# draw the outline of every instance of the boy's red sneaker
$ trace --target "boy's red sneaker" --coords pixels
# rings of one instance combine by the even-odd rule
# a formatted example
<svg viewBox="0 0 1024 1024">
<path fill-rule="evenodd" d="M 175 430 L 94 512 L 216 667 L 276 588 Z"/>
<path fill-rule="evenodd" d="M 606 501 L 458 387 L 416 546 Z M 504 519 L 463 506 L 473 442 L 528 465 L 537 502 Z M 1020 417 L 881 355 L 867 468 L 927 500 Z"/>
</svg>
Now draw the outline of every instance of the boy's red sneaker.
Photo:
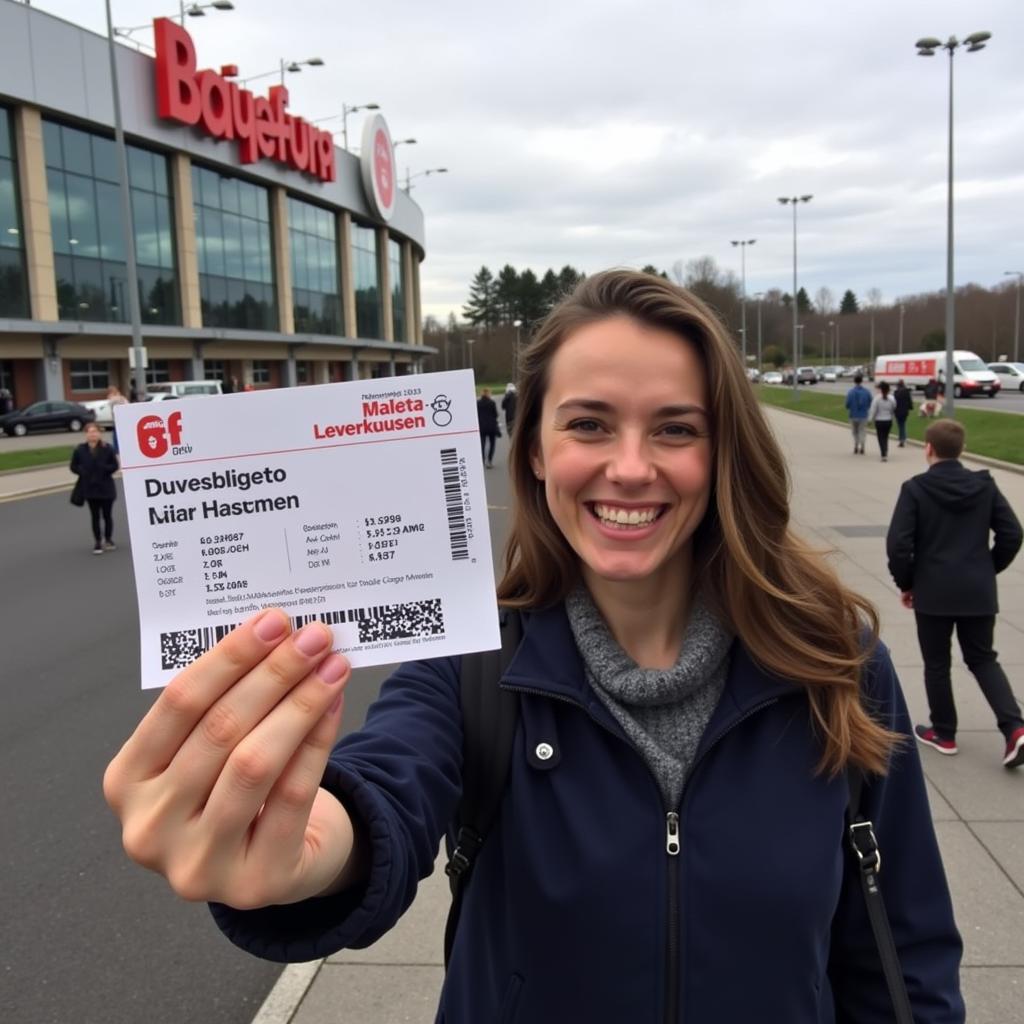
<svg viewBox="0 0 1024 1024">
<path fill-rule="evenodd" d="M 1006 751 L 1003 761 L 1004 766 L 1011 768 L 1019 767 L 1024 764 L 1024 726 L 1014 731 L 1007 742 Z"/>
<path fill-rule="evenodd" d="M 955 740 L 942 738 L 931 728 L 920 725 L 916 725 L 914 729 L 915 735 L 919 742 L 932 747 L 944 755 L 955 755 L 959 752 Z"/>
</svg>

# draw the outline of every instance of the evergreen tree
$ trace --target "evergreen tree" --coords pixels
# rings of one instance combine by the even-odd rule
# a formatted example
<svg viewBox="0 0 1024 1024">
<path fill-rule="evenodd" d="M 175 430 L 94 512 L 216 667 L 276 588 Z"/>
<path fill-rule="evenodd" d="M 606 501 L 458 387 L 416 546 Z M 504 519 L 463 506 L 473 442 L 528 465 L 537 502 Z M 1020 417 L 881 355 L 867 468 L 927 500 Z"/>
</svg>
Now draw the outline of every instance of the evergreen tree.
<svg viewBox="0 0 1024 1024">
<path fill-rule="evenodd" d="M 808 295 L 804 287 L 800 287 L 797 296 L 797 307 L 799 313 L 806 314 L 812 312 L 812 306 Z"/>
<path fill-rule="evenodd" d="M 641 268 L 641 272 L 649 274 L 656 277 L 660 276 L 664 277 L 668 276 L 659 271 L 654 265 L 648 264 Z"/>
<path fill-rule="evenodd" d="M 561 270 L 558 275 L 559 293 L 559 298 L 563 297 L 573 291 L 583 278 L 585 276 L 567 264 Z"/>
<path fill-rule="evenodd" d="M 543 308 L 545 314 L 550 311 L 557 302 L 560 297 L 560 289 L 558 277 L 550 267 L 545 273 L 540 282 L 540 289 Z"/>
<path fill-rule="evenodd" d="M 527 267 L 519 276 L 518 289 L 517 318 L 522 319 L 526 324 L 530 324 L 541 319 L 546 313 L 540 282 L 533 271 Z"/>
<path fill-rule="evenodd" d="M 508 325 L 519 317 L 519 275 L 513 266 L 506 264 L 499 272 L 496 284 L 496 302 L 499 322 Z"/>
<path fill-rule="evenodd" d="M 497 286 L 492 274 L 484 265 L 476 274 L 470 287 L 469 299 L 463 308 L 463 314 L 470 323 L 476 326 L 494 327 L 498 321 L 497 296 L 496 292 Z"/>
<path fill-rule="evenodd" d="M 855 314 L 860 311 L 858 302 L 854 292 L 847 288 L 842 298 L 840 306 L 840 314 L 845 315 Z"/>
</svg>

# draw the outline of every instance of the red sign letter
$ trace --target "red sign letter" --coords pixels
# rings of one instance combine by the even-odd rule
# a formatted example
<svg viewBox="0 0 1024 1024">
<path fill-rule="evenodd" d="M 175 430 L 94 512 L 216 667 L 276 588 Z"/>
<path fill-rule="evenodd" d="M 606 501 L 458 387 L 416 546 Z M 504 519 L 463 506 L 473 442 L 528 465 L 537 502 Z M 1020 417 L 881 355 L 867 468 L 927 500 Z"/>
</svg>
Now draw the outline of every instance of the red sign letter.
<svg viewBox="0 0 1024 1024">
<path fill-rule="evenodd" d="M 156 54 L 156 77 L 158 112 L 159 116 L 178 120 L 189 125 L 195 124 L 200 118 L 200 99 L 195 85 L 196 55 L 190 36 L 183 28 L 166 18 L 159 18 L 154 20 L 154 31 Z"/>
</svg>

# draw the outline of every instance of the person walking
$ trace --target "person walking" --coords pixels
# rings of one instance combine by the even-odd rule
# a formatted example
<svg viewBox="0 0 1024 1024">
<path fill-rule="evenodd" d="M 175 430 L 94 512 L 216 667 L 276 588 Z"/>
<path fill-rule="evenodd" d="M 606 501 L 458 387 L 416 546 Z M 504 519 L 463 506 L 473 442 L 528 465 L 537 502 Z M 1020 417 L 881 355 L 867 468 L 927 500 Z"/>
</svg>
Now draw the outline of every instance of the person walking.
<svg viewBox="0 0 1024 1024">
<path fill-rule="evenodd" d="M 511 439 L 518 400 L 515 384 L 510 382 L 506 386 L 506 390 L 501 403 L 501 407 L 504 413 L 507 433 Z"/>
<path fill-rule="evenodd" d="M 896 408 L 894 400 L 889 397 L 889 384 L 883 381 L 879 385 L 879 394 L 875 396 L 871 404 L 868 415 L 868 420 L 874 424 L 882 462 L 887 462 L 888 446 L 888 440 L 895 415 Z"/>
<path fill-rule="evenodd" d="M 479 431 L 480 429 L 482 453 L 485 468 L 492 468 L 497 439 L 500 435 L 497 407 L 491 395 L 491 389 L 484 387 L 477 402 Z"/>
<path fill-rule="evenodd" d="M 940 386 L 937 380 L 933 377 L 925 383 L 923 390 L 924 399 L 921 404 L 920 409 L 920 416 L 934 418 L 938 416 L 941 410 L 942 404 L 939 397 L 940 393 Z"/>
<path fill-rule="evenodd" d="M 854 454 L 864 454 L 864 448 L 866 433 L 866 424 L 872 400 L 870 393 L 862 384 L 863 374 L 857 373 L 854 377 L 854 386 L 848 390 L 845 402 L 852 430 L 854 442 Z"/>
<path fill-rule="evenodd" d="M 85 441 L 74 449 L 70 465 L 70 471 L 78 476 L 76 490 L 89 506 L 94 543 L 93 554 L 98 555 L 117 549 L 112 539 L 112 507 L 116 498 L 116 487 L 112 478 L 119 468 L 117 457 L 112 447 L 102 440 L 100 428 L 93 422 L 85 426 Z"/>
<path fill-rule="evenodd" d="M 119 444 L 116 426 L 116 421 L 114 418 L 114 410 L 116 406 L 129 404 L 128 400 L 120 391 L 118 387 L 112 385 L 108 388 L 107 395 L 107 400 L 110 406 L 111 420 L 114 424 L 112 428 L 112 445 L 115 455 L 119 455 Z"/>
<path fill-rule="evenodd" d="M 893 394 L 895 405 L 895 418 L 898 429 L 898 447 L 905 447 L 907 437 L 906 422 L 914 406 L 911 392 L 906 386 L 903 379 L 899 379 Z"/>
<path fill-rule="evenodd" d="M 965 430 L 959 422 L 945 418 L 928 426 L 925 435 L 925 456 L 930 468 L 903 484 L 887 535 L 888 565 L 906 608 L 914 610 L 932 726 L 915 725 L 916 739 L 946 755 L 957 754 L 956 734 L 958 721 L 951 680 L 951 637 L 954 627 L 968 668 L 975 677 L 1005 739 L 1004 765 L 1015 768 L 1024 764 L 1024 719 L 992 644 L 998 606 L 996 576 L 1011 563 L 1022 545 L 1022 526 L 987 470 L 968 471 L 959 460 L 964 447 Z"/>
<path fill-rule="evenodd" d="M 915 1024 L 963 1024 L 958 967 L 962 952 L 905 702 L 874 611 L 793 528 L 784 460 L 731 337 L 712 308 L 669 281 L 640 272 L 612 271 L 590 275 L 546 317 L 521 357 L 518 424 L 510 452 L 510 530 L 496 600 L 523 628 L 506 670 L 479 681 L 515 711 L 510 759 L 468 779 L 463 748 L 471 713 L 462 701 L 465 654 L 405 663 L 385 682 L 364 723 L 336 744 L 350 668 L 322 621 L 293 632 L 285 610 L 267 608 L 174 677 L 106 770 L 103 793 L 120 819 L 125 850 L 190 900 L 210 900 L 216 923 L 237 946 L 270 960 L 305 961 L 372 944 L 394 926 L 430 873 L 466 788 L 502 779 L 495 823 L 484 840 L 461 828 L 459 849 L 477 845 L 435 1017 L 450 1024 L 689 1021 L 890 1024 L 897 1019 L 864 901 L 864 875 L 850 844 L 878 838 L 895 961 Z M 848 771 L 863 781 L 859 827 L 848 827 Z"/>
</svg>

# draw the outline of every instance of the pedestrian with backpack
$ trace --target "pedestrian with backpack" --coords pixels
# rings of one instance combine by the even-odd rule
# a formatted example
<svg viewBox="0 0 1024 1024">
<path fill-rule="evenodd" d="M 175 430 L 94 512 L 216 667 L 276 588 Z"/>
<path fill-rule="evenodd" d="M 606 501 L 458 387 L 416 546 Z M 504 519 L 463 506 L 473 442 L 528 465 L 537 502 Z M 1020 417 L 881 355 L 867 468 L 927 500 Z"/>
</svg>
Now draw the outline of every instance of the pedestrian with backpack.
<svg viewBox="0 0 1024 1024">
<path fill-rule="evenodd" d="M 459 910 L 436 1020 L 448 1024 L 784 1021 L 788 1024 L 958 1024 L 965 1019 L 958 978 L 961 949 L 904 701 L 871 604 L 843 586 L 828 563 L 791 532 L 785 465 L 731 339 L 712 310 L 685 290 L 652 275 L 614 270 L 589 276 L 547 316 L 522 357 L 510 465 L 516 498 L 498 598 L 506 620 L 503 655 L 444 658 L 404 665 L 385 683 L 363 726 L 334 746 L 349 669 L 319 622 L 292 634 L 281 611 L 263 611 L 175 678 L 107 769 L 104 794 L 120 818 L 128 855 L 163 874 L 184 898 L 210 901 L 217 925 L 240 947 L 273 961 L 308 960 L 372 943 L 394 925 L 432 870 L 441 837 L 456 830 L 449 870 L 458 880 Z"/>
</svg>

